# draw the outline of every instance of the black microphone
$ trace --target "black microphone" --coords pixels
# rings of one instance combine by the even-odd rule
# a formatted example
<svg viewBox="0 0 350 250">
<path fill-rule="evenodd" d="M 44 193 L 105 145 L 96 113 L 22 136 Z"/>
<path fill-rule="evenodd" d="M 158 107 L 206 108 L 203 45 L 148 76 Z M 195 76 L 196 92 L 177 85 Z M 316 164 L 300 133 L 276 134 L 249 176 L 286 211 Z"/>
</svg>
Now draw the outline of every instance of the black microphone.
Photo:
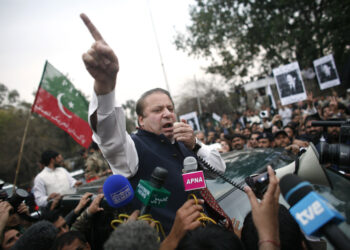
<svg viewBox="0 0 350 250">
<path fill-rule="evenodd" d="M 160 167 L 156 167 L 152 172 L 151 177 L 149 181 L 144 180 L 140 180 L 140 181 L 136 189 L 135 193 L 137 197 L 143 204 L 141 208 L 140 215 L 149 214 L 151 207 L 165 207 L 170 195 L 169 191 L 162 187 L 169 172 L 165 169 Z"/>
<path fill-rule="evenodd" d="M 323 234 L 336 249 L 350 249 L 350 241 L 347 237 L 336 225 L 345 220 L 343 216 L 329 204 L 327 200 L 315 192 L 309 182 L 304 181 L 296 175 L 288 174 L 281 178 L 280 183 L 281 192 L 286 201 L 291 205 L 290 212 L 301 228 L 307 235 L 319 236 Z"/>
</svg>

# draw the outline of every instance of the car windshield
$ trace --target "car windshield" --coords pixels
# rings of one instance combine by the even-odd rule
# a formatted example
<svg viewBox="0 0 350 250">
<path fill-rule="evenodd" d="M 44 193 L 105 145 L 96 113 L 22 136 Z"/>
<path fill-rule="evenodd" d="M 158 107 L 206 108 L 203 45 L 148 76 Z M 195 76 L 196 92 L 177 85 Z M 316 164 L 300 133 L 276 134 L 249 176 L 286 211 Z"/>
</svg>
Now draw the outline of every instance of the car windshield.
<svg viewBox="0 0 350 250">
<path fill-rule="evenodd" d="M 221 155 L 225 161 L 226 167 L 225 176 L 234 182 L 238 184 L 244 184 L 244 179 L 248 176 L 257 173 L 265 171 L 268 164 L 273 165 L 273 168 L 278 168 L 286 165 L 295 160 L 295 156 L 282 149 L 272 149 L 253 149 L 234 151 L 229 152 Z M 207 180 L 206 182 L 209 189 L 215 198 L 215 199 L 219 200 L 226 194 L 236 189 L 230 184 L 226 182 L 219 177 L 213 180 Z"/>
</svg>

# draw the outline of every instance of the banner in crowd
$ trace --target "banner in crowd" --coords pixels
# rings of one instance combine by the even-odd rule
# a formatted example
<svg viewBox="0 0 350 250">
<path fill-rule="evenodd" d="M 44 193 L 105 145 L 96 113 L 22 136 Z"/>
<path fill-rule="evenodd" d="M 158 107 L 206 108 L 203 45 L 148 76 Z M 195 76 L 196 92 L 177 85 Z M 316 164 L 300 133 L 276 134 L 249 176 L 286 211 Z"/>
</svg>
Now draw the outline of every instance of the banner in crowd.
<svg viewBox="0 0 350 250">
<path fill-rule="evenodd" d="M 221 118 L 218 114 L 214 113 L 212 113 L 212 118 L 219 123 L 220 123 L 221 119 Z"/>
<path fill-rule="evenodd" d="M 319 84 L 321 90 L 329 88 L 338 85 L 340 85 L 340 81 L 338 75 L 335 64 L 334 59 L 332 54 L 331 54 L 315 60 L 314 59 L 313 63 Z"/>
<path fill-rule="evenodd" d="M 266 86 L 267 91 L 266 93 L 269 99 L 270 105 L 271 108 L 276 109 L 277 109 L 277 107 L 273 94 L 269 83 L 267 87 Z"/>
<path fill-rule="evenodd" d="M 299 66 L 298 62 L 294 62 L 289 64 L 281 66 L 277 68 L 273 69 L 273 73 L 276 83 L 282 106 L 300 101 L 305 100 L 307 97 Z"/>
<path fill-rule="evenodd" d="M 197 115 L 197 112 L 192 112 L 190 113 L 189 113 L 179 116 L 179 119 L 182 120 L 182 119 L 186 120 L 187 123 L 191 126 L 194 131 L 199 131 L 200 129 L 199 123 Z"/>
<path fill-rule="evenodd" d="M 46 61 L 43 74 L 39 86 L 32 108 L 32 112 L 36 112 L 53 123 L 57 126 L 65 131 L 77 141 L 81 145 L 88 148 L 92 140 L 92 132 L 88 122 L 88 102 L 80 92 L 74 88 L 73 84 L 61 73 L 48 62 Z"/>
</svg>

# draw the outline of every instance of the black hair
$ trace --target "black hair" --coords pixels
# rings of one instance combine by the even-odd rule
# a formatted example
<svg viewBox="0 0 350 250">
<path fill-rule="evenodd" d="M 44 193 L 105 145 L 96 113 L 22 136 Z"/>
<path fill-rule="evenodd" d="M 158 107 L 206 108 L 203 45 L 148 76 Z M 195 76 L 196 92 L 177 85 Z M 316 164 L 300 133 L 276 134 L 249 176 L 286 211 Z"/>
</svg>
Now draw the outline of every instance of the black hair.
<svg viewBox="0 0 350 250">
<path fill-rule="evenodd" d="M 52 158 L 53 159 L 55 158 L 60 154 L 55 151 L 51 150 L 47 150 L 43 152 L 41 156 L 41 162 L 44 166 L 48 166 Z"/>
<path fill-rule="evenodd" d="M 144 107 L 144 102 L 146 98 L 150 95 L 154 93 L 162 93 L 168 96 L 171 101 L 174 107 L 174 103 L 171 97 L 169 92 L 161 88 L 155 88 L 150 90 L 149 90 L 142 94 L 141 96 L 136 103 L 136 112 L 137 116 L 139 116 L 143 117 Z"/>
<path fill-rule="evenodd" d="M 307 122 L 311 120 L 312 121 L 316 120 L 314 121 L 320 121 L 321 119 L 318 114 L 312 114 L 314 115 L 310 115 L 306 117 L 304 122 L 304 126 L 306 126 Z"/>
<path fill-rule="evenodd" d="M 303 235 L 298 225 L 293 218 L 289 212 L 287 208 L 280 204 L 279 209 L 278 217 L 279 221 L 279 230 L 281 249 L 288 250 L 297 250 L 302 249 L 302 242 L 304 239 Z M 241 239 L 246 249 L 255 250 L 259 249 L 258 243 L 259 239 L 256 228 L 253 221 L 251 212 L 249 212 L 244 220 L 242 232 Z"/>
<path fill-rule="evenodd" d="M 184 237 L 181 240 L 178 245 L 177 250 L 227 250 L 237 250 L 244 249 L 242 243 L 238 237 L 233 232 L 226 229 L 220 226 L 214 224 L 210 224 L 204 227 L 199 227 L 192 231 L 188 231 Z"/>
<path fill-rule="evenodd" d="M 58 231 L 58 229 L 51 223 L 47 221 L 39 221 L 28 228 L 11 249 L 17 250 L 26 249 L 45 250 L 50 249 L 57 235 Z"/>
<path fill-rule="evenodd" d="M 54 242 L 52 247 L 51 250 L 59 250 L 63 249 L 64 246 L 69 245 L 76 239 L 77 239 L 81 242 L 86 244 L 87 242 L 87 241 L 84 235 L 79 231 L 70 231 L 65 233 L 64 233 L 57 238 L 56 239 Z"/>
<path fill-rule="evenodd" d="M 61 217 L 61 211 L 58 209 L 50 210 L 47 206 L 42 212 L 42 219 L 46 220 L 53 223 L 57 221 L 59 217 L 60 215 Z M 49 202 L 48 207 L 50 204 Z"/>
</svg>

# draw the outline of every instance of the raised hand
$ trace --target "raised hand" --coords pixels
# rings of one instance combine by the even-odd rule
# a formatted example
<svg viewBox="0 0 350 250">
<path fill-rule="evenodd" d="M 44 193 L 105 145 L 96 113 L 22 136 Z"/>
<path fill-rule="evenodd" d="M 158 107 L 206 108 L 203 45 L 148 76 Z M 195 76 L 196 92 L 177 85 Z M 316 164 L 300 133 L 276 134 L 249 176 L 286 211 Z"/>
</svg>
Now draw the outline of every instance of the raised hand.
<svg viewBox="0 0 350 250">
<path fill-rule="evenodd" d="M 196 142 L 194 132 L 192 128 L 189 124 L 187 124 L 186 120 L 181 120 L 183 121 L 174 123 L 174 128 L 173 132 L 174 136 L 173 136 L 175 140 L 183 142 L 186 147 L 190 150 L 192 150 L 194 147 Z"/>
<path fill-rule="evenodd" d="M 175 219 L 171 230 L 169 234 L 161 244 L 160 250 L 165 250 L 176 249 L 179 242 L 188 230 L 193 230 L 201 225 L 200 221 L 196 220 L 200 215 L 200 213 L 203 209 L 202 204 L 204 204 L 204 200 L 198 200 L 198 206 L 194 199 L 190 199 L 184 203 L 182 207 L 177 210 Z"/>
<path fill-rule="evenodd" d="M 95 41 L 92 45 L 90 49 L 82 56 L 86 69 L 95 80 L 94 89 L 97 95 L 103 95 L 108 93 L 114 90 L 116 83 L 116 79 L 119 68 L 118 58 L 113 51 L 105 41 L 99 32 L 87 16 L 83 12 L 80 16 L 83 21 L 90 32 Z"/>
<path fill-rule="evenodd" d="M 253 221 L 257 229 L 260 241 L 269 240 L 279 243 L 279 224 L 278 220 L 279 198 L 280 191 L 278 178 L 275 176 L 274 172 L 270 166 L 268 166 L 269 180 L 269 186 L 260 203 L 258 201 L 255 195 L 250 187 L 246 185 L 245 190 L 248 196 L 252 209 L 252 213 Z"/>
</svg>

